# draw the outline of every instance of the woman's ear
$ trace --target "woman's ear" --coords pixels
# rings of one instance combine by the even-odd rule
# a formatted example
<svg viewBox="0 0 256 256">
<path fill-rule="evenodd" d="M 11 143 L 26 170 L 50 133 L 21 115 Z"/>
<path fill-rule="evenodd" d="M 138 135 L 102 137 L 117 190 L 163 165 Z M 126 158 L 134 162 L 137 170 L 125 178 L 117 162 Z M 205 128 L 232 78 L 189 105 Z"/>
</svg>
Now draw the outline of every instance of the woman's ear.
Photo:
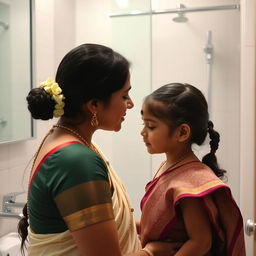
<svg viewBox="0 0 256 256">
<path fill-rule="evenodd" d="M 177 140 L 180 142 L 184 142 L 188 140 L 190 138 L 191 134 L 191 130 L 189 125 L 185 123 L 181 124 L 178 128 L 177 133 Z"/>
<path fill-rule="evenodd" d="M 97 113 L 98 111 L 98 104 L 99 106 L 98 102 L 99 103 L 97 99 L 92 99 L 83 104 L 83 110 L 85 111 L 89 111 L 91 113 Z"/>
</svg>

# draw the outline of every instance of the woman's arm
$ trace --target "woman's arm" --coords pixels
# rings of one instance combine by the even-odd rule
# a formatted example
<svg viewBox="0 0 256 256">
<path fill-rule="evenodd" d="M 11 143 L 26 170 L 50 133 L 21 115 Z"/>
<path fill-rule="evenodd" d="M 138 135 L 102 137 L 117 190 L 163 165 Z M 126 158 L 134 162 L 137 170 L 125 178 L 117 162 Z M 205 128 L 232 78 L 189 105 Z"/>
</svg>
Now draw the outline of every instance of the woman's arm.
<svg viewBox="0 0 256 256">
<path fill-rule="evenodd" d="M 110 221 L 105 221 L 95 224 L 89 226 L 76 231 L 72 232 L 73 237 L 77 245 L 82 256 L 121 256 L 121 252 L 120 250 L 118 238 L 116 225 L 114 220 L 108 220 Z"/>
<path fill-rule="evenodd" d="M 211 249 L 212 241 L 212 235 L 211 226 L 207 215 L 200 202 L 200 199 L 196 198 L 185 198 L 180 200 L 180 206 L 184 220 L 184 221 L 189 239 L 178 251 L 174 256 L 193 256 L 191 255 L 201 256 L 205 255 Z"/>
<path fill-rule="evenodd" d="M 82 256 L 122 256 L 119 244 L 116 225 L 114 220 L 110 220 L 94 224 L 89 226 L 72 232 L 72 235 L 77 245 Z M 181 245 L 175 243 L 171 244 L 166 242 L 153 242 L 146 245 L 147 248 L 152 252 L 154 256 L 171 256 L 175 254 L 176 248 Z M 150 256 L 144 251 L 140 250 L 141 251 L 131 253 L 124 256 Z"/>
</svg>

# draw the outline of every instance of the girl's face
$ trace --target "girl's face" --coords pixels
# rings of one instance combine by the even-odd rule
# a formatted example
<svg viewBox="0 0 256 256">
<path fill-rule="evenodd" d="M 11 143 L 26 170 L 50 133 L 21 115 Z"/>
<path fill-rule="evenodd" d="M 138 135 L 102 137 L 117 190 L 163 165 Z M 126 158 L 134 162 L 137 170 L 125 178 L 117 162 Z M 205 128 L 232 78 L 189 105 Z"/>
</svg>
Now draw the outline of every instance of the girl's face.
<svg viewBox="0 0 256 256">
<path fill-rule="evenodd" d="M 134 105 L 129 95 L 129 92 L 131 88 L 130 81 L 130 76 L 129 76 L 123 88 L 118 91 L 114 92 L 111 97 L 109 104 L 107 106 L 102 106 L 102 110 L 99 117 L 100 128 L 105 130 L 118 131 L 121 129 L 121 125 L 125 118 L 126 113 L 127 109 L 131 109 Z"/>
<path fill-rule="evenodd" d="M 175 128 L 173 131 L 170 131 L 170 126 L 167 125 L 166 122 L 162 121 L 162 120 L 157 118 L 148 112 L 146 104 L 145 103 L 142 107 L 142 111 L 141 111 L 143 123 L 144 126 L 141 132 L 145 144 L 149 153 L 151 154 L 162 153 L 173 152 L 178 145 L 177 136 L 177 132 Z"/>
</svg>

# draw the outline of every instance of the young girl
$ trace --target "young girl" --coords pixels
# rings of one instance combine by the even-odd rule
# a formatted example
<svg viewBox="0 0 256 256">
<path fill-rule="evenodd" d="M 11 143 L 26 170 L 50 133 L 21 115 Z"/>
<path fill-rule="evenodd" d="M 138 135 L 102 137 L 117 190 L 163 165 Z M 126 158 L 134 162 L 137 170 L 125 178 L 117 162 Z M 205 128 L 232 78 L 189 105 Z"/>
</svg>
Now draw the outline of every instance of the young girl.
<svg viewBox="0 0 256 256">
<path fill-rule="evenodd" d="M 245 251 L 242 215 L 232 196 L 229 187 L 222 182 L 225 171 L 219 168 L 215 154 L 219 141 L 219 134 L 213 129 L 213 124 L 209 119 L 207 103 L 201 91 L 189 84 L 172 83 L 161 87 L 146 97 L 141 111 L 144 127 L 141 133 L 149 154 L 166 153 L 166 160 L 160 167 L 152 181 L 146 185 L 146 192 L 141 202 L 142 214 L 139 228 L 142 246 L 149 241 L 162 240 L 184 243 L 177 251 L 175 256 L 223 256 L 227 255 L 234 256 L 245 256 Z M 203 157 L 202 162 L 194 155 L 191 147 L 193 143 L 201 145 L 204 141 L 208 132 L 210 139 L 210 153 Z"/>
</svg>

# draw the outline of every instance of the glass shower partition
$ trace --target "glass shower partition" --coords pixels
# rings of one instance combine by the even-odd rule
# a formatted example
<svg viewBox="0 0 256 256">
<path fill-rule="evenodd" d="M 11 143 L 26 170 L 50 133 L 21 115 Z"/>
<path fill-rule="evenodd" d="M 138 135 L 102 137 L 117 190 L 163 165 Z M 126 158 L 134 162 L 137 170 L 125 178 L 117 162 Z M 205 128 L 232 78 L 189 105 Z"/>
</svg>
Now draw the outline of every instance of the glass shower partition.
<svg viewBox="0 0 256 256">
<path fill-rule="evenodd" d="M 112 45 L 114 49 L 124 55 L 131 62 L 131 88 L 130 95 L 135 104 L 132 110 L 127 111 L 126 120 L 122 125 L 122 130 L 113 136 L 113 144 L 112 159 L 113 165 L 125 183 L 132 201 L 132 204 L 135 209 L 135 214 L 138 218 L 140 212 L 139 207 L 139 202 L 144 192 L 144 187 L 151 177 L 151 158 L 146 151 L 140 132 L 142 128 L 142 122 L 140 114 L 141 106 L 144 97 L 151 92 L 151 75 L 152 71 L 151 58 L 152 38 L 151 31 L 151 15 L 144 15 L 142 16 L 131 16 L 116 18 L 112 18 Z M 134 1 L 112 1 L 112 8 L 111 13 L 116 14 L 126 12 L 130 13 L 143 12 L 151 12 L 151 6 L 150 1 L 146 0 Z M 123 151 L 119 150 L 123 147 Z"/>
<path fill-rule="evenodd" d="M 140 114 L 141 104 L 145 95 L 163 85 L 172 82 L 189 83 L 201 89 L 209 103 L 210 117 L 216 129 L 221 134 L 219 148 L 217 156 L 221 167 L 227 170 L 227 182 L 231 187 L 235 198 L 239 205 L 239 141 L 240 101 L 239 97 L 240 85 L 240 22 L 239 1 L 222 0 L 214 2 L 214 7 L 211 1 L 185 1 L 177 6 L 175 1 L 119 1 L 112 1 L 112 9 L 113 47 L 126 56 L 131 62 L 131 82 L 132 88 L 131 93 L 135 106 L 128 115 L 124 127 L 120 133 L 114 136 L 113 162 L 117 170 L 121 170 L 120 175 L 125 182 L 135 208 L 135 212 L 139 212 L 139 199 L 144 191 L 144 187 L 158 167 L 164 156 L 151 156 L 147 153 L 139 132 L 142 127 Z M 209 138 L 201 147 L 194 146 L 194 151 L 200 158 L 209 151 Z M 124 148 L 127 158 L 121 157 L 120 147 Z M 136 179 L 136 190 L 134 185 Z M 127 161 L 127 165 L 122 164 Z"/>
</svg>

